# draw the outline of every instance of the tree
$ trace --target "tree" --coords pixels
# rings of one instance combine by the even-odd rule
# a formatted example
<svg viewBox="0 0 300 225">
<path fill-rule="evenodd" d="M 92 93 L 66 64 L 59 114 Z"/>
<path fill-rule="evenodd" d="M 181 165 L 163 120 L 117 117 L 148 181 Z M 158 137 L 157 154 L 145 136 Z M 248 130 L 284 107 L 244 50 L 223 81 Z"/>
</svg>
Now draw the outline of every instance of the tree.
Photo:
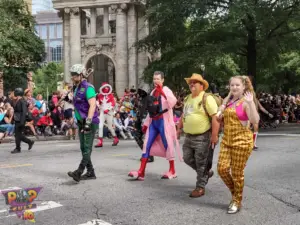
<svg viewBox="0 0 300 225">
<path fill-rule="evenodd" d="M 36 71 L 33 76 L 33 80 L 35 84 L 36 87 L 34 91 L 34 95 L 41 94 L 45 97 L 47 94 L 47 89 L 51 95 L 53 91 L 57 91 L 58 82 L 62 80 L 63 79 L 62 75 L 64 70 L 62 65 L 64 64 L 60 63 L 51 62 Z"/>
<path fill-rule="evenodd" d="M 147 16 L 150 24 L 151 34 L 143 40 L 139 42 L 139 46 L 151 51 L 161 50 L 163 60 L 164 56 L 172 52 L 173 58 L 180 54 L 181 62 L 176 61 L 176 65 L 185 65 L 189 64 L 192 68 L 199 62 L 211 61 L 225 54 L 231 56 L 238 65 L 241 74 L 246 74 L 254 77 L 254 85 L 258 74 L 262 77 L 261 73 L 265 67 L 273 67 L 280 61 L 279 56 L 285 52 L 295 50 L 300 47 L 299 37 L 300 25 L 299 21 L 300 13 L 300 0 L 294 0 L 285 1 L 281 0 L 213 0 L 207 1 L 193 0 L 149 0 L 147 6 Z"/>
<path fill-rule="evenodd" d="M 26 3 L 22 0 L 0 0 L 0 68 L 4 73 L 4 85 L 14 89 L 16 86 L 20 85 L 20 81 L 26 82 L 26 73 L 30 70 L 36 69 L 38 67 L 39 63 L 43 61 L 45 53 L 44 52 L 44 43 L 40 38 L 36 36 L 34 28 L 35 22 L 29 11 Z"/>
</svg>

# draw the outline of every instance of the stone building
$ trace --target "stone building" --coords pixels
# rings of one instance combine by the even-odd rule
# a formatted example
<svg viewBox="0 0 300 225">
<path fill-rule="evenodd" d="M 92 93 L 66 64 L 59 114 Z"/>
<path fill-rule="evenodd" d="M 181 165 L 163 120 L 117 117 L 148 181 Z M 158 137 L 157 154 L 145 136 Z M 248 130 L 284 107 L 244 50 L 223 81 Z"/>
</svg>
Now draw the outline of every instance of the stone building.
<svg viewBox="0 0 300 225">
<path fill-rule="evenodd" d="M 144 52 L 138 52 L 134 44 L 139 40 L 144 38 L 149 32 L 146 20 L 144 19 L 145 3 L 143 0 L 87 0 L 83 1 L 73 0 L 53 0 L 53 6 L 59 13 L 63 20 L 64 56 L 64 64 L 65 68 L 64 75 L 65 82 L 70 82 L 70 76 L 69 69 L 71 65 L 81 63 L 94 70 L 94 75 L 89 77 L 89 81 L 94 84 L 97 91 L 103 81 L 108 82 L 112 85 L 118 96 L 122 96 L 125 88 L 134 86 L 137 87 L 138 83 L 142 82 L 142 75 L 145 68 L 148 64 L 148 53 Z"/>
</svg>

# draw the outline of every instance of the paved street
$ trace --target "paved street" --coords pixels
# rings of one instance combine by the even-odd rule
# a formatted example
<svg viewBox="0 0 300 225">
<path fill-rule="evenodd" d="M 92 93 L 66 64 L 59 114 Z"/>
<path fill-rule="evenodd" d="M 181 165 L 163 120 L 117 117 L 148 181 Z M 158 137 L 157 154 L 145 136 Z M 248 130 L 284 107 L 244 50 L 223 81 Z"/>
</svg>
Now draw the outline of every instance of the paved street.
<svg viewBox="0 0 300 225">
<path fill-rule="evenodd" d="M 36 201 L 39 211 L 35 213 L 36 219 L 36 224 L 51 225 L 75 225 L 84 224 L 95 219 L 100 219 L 99 225 L 190 225 L 194 224 L 213 225 L 249 225 L 253 224 L 276 225 L 300 224 L 300 181 L 299 177 L 300 165 L 300 138 L 296 136 L 263 136 L 258 139 L 259 151 L 253 153 L 249 161 L 245 174 L 245 190 L 243 207 L 240 213 L 235 215 L 227 215 L 226 210 L 230 200 L 230 195 L 217 174 L 210 180 L 204 197 L 196 199 L 188 198 L 189 192 L 193 190 L 195 183 L 195 173 L 183 163 L 177 162 L 176 166 L 178 178 L 174 180 L 161 180 L 159 176 L 169 168 L 166 160 L 157 158 L 154 163 L 148 164 L 146 180 L 142 182 L 129 180 L 128 173 L 131 169 L 138 169 L 139 163 L 140 151 L 133 141 L 122 141 L 118 147 L 111 147 L 111 142 L 106 141 L 103 149 L 96 149 L 93 153 L 93 160 L 96 170 L 97 180 L 85 181 L 78 184 L 67 176 L 67 172 L 77 168 L 80 158 L 79 146 L 77 141 L 65 141 L 37 142 L 32 151 L 27 152 L 27 146 L 23 145 L 23 153 L 15 155 L 9 153 L 15 147 L 11 144 L 0 144 L 0 168 L 1 190 L 11 187 L 19 187 L 23 188 L 43 186 L 43 188 Z M 0 196 L 0 224 L 6 225 L 25 224 L 31 224 L 30 222 L 21 220 L 15 216 L 8 216 L 4 198 Z M 219 149 L 215 151 L 214 168 L 216 172 L 216 165 Z M 263 134 L 268 135 L 268 131 Z"/>
</svg>

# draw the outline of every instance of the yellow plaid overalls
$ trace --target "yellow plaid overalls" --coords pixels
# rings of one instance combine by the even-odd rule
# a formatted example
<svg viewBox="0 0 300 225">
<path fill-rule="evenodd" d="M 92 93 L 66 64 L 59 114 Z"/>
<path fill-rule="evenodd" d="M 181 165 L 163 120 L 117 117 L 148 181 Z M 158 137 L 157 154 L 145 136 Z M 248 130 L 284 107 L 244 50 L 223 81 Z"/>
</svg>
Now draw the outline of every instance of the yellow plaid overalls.
<svg viewBox="0 0 300 225">
<path fill-rule="evenodd" d="M 218 165 L 218 172 L 221 178 L 226 185 L 230 190 L 232 194 L 232 202 L 236 202 L 239 207 L 241 205 L 244 183 L 244 170 L 247 161 L 252 151 L 253 147 L 253 134 L 250 129 L 249 126 L 245 127 L 243 126 L 237 116 L 235 107 L 227 107 L 224 112 L 224 135 L 221 144 L 221 149 L 219 154 Z M 243 104 L 243 98 L 236 104 L 236 108 L 239 104 Z"/>
</svg>

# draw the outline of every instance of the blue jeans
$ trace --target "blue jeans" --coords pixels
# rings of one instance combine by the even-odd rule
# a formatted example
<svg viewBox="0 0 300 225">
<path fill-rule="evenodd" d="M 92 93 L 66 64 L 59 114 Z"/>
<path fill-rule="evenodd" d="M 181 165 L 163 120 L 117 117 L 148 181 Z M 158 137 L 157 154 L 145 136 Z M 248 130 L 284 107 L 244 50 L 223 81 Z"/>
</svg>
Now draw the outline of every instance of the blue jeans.
<svg viewBox="0 0 300 225">
<path fill-rule="evenodd" d="M 0 127 L 6 129 L 6 132 L 9 134 L 7 135 L 12 135 L 14 132 L 14 128 L 16 127 L 12 124 L 4 124 L 0 125 Z"/>
</svg>

